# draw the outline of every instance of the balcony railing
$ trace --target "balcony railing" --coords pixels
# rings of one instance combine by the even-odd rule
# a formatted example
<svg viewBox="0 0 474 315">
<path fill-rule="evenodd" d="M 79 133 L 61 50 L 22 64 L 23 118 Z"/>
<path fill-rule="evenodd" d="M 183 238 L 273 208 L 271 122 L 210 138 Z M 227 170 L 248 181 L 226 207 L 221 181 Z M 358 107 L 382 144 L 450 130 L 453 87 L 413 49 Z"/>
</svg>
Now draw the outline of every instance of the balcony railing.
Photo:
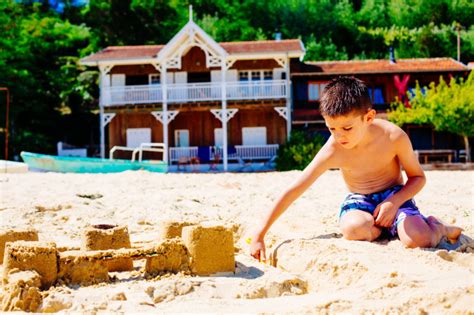
<svg viewBox="0 0 474 315">
<path fill-rule="evenodd" d="M 244 160 L 246 161 L 255 160 L 269 160 L 276 156 L 279 146 L 278 144 L 269 144 L 267 145 L 242 145 L 230 146 L 228 150 L 228 160 L 240 162 Z M 170 147 L 170 162 L 188 161 L 193 158 L 199 158 L 199 147 L 195 146 L 189 147 Z M 222 147 L 207 146 L 209 147 L 201 147 L 201 153 L 203 148 L 208 151 L 205 155 L 210 160 L 222 160 L 223 155 L 223 151 Z"/>
<path fill-rule="evenodd" d="M 287 82 L 284 80 L 267 80 L 263 81 L 246 81 L 226 82 L 226 96 L 227 100 L 246 100 L 279 99 L 287 97 Z M 132 104 L 158 103 L 163 102 L 163 91 L 161 85 L 136 85 L 134 86 L 119 86 L 103 88 L 101 96 L 104 106 L 108 106 Z M 222 99 L 222 91 L 220 82 L 211 82 L 207 83 L 171 84 L 166 86 L 167 103 L 199 102 L 202 101 L 218 101 Z"/>
</svg>

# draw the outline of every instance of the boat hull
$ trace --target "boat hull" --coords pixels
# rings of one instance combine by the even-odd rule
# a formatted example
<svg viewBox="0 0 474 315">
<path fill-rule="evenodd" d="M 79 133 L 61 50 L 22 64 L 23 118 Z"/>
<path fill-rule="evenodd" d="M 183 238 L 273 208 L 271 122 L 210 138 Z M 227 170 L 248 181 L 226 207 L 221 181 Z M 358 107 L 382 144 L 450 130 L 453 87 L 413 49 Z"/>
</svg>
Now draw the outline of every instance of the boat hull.
<svg viewBox="0 0 474 315">
<path fill-rule="evenodd" d="M 130 170 L 145 170 L 153 172 L 158 172 L 163 173 L 168 171 L 168 165 L 163 161 L 158 162 L 144 161 L 140 162 L 136 161 L 132 162 L 127 160 L 113 160 L 97 158 L 71 157 L 47 155 L 28 152 L 21 152 L 21 156 L 24 161 L 29 167 L 31 169 L 46 171 L 66 173 L 115 173 Z"/>
</svg>

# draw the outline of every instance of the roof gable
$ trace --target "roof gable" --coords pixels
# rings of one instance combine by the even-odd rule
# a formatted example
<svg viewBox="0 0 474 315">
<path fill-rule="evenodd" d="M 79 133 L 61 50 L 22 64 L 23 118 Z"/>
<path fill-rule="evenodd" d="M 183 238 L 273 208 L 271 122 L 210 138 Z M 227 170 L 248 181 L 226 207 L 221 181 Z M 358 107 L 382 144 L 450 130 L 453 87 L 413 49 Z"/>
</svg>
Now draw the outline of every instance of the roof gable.
<svg viewBox="0 0 474 315">
<path fill-rule="evenodd" d="M 181 57 L 193 47 L 196 46 L 200 47 L 206 54 L 206 61 L 207 67 L 216 66 L 220 66 L 221 61 L 227 56 L 227 52 L 213 39 L 193 21 L 191 19 L 162 49 L 158 52 L 157 59 L 158 62 L 162 63 L 166 62 L 167 66 L 173 68 L 181 68 Z"/>
</svg>

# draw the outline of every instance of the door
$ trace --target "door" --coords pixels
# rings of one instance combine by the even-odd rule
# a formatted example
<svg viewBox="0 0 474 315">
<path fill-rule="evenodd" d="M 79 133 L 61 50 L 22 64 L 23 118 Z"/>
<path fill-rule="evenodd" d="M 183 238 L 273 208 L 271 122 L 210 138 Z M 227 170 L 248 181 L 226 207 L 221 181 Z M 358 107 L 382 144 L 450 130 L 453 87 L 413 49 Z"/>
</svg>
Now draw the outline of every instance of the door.
<svg viewBox="0 0 474 315">
<path fill-rule="evenodd" d="M 192 101 L 207 100 L 211 99 L 211 92 L 209 86 L 201 87 L 194 87 L 190 86 L 188 89 L 188 99 Z M 188 72 L 188 83 L 207 83 L 211 82 L 211 72 Z"/>
<path fill-rule="evenodd" d="M 211 82 L 211 72 L 189 72 L 188 75 L 188 83 L 196 83 Z"/>
<path fill-rule="evenodd" d="M 221 128 L 215 128 L 214 131 L 214 145 L 217 146 L 222 147 L 223 145 L 223 129 Z"/>
<path fill-rule="evenodd" d="M 175 130 L 175 146 L 178 147 L 189 147 L 189 130 L 185 129 L 177 129 L 179 130 Z"/>
<path fill-rule="evenodd" d="M 119 88 L 113 88 L 111 91 L 110 95 L 110 99 L 113 104 L 121 103 L 125 101 L 127 97 L 126 96 L 124 88 L 123 90 Z M 111 86 L 114 87 L 124 87 L 126 79 L 125 74 L 112 74 L 111 77 Z"/>
</svg>

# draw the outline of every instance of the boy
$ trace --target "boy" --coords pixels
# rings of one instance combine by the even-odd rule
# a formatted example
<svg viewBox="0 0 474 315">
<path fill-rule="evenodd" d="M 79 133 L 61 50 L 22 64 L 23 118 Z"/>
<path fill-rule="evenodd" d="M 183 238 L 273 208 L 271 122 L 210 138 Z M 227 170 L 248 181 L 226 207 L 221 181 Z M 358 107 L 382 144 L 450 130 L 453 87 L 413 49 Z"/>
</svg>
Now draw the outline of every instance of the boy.
<svg viewBox="0 0 474 315">
<path fill-rule="evenodd" d="M 275 220 L 325 171 L 331 168 L 339 168 L 350 193 L 342 204 L 339 217 L 343 237 L 349 240 L 373 241 L 379 237 L 384 228 L 393 236 L 398 236 L 403 244 L 408 247 L 435 247 L 444 236 L 454 243 L 461 233 L 461 228 L 443 224 L 435 218 L 422 216 L 411 198 L 422 189 L 426 181 L 424 173 L 412 148 L 410 140 L 403 130 L 388 121 L 375 118 L 376 112 L 372 109 L 367 89 L 363 82 L 357 79 L 348 77 L 339 77 L 328 84 L 321 99 L 320 110 L 331 135 L 328 140 L 301 175 L 276 202 L 273 208 L 267 215 L 252 237 L 250 246 L 251 254 L 255 258 L 265 260 L 264 236 Z M 406 171 L 407 183 L 403 183 L 401 167 Z"/>
</svg>

